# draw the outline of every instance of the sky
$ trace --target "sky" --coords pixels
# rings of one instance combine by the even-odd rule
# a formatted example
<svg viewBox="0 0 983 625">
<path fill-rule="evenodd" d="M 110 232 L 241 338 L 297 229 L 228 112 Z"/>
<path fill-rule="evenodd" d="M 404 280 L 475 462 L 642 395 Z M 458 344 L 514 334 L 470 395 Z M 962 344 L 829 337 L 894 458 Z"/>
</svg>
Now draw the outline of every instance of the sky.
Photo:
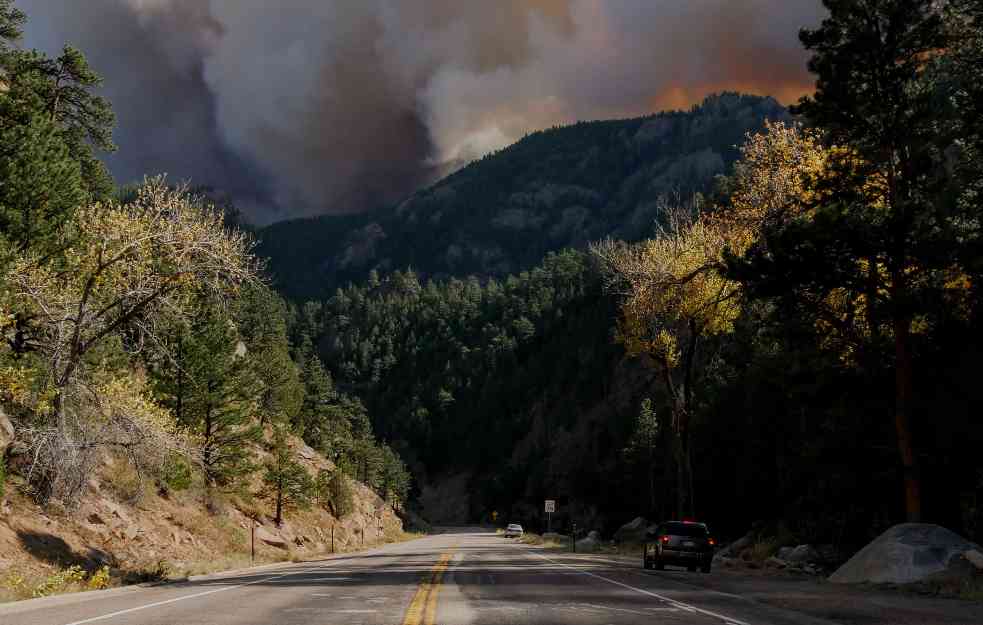
<svg viewBox="0 0 983 625">
<path fill-rule="evenodd" d="M 534 130 L 579 120 L 637 116 L 673 108 L 687 108 L 709 94 L 727 89 L 772 96 L 791 104 L 813 86 L 798 38 L 799 28 L 817 26 L 824 13 L 819 0 L 15 0 L 29 16 L 24 45 L 54 53 L 67 42 L 81 49 L 105 80 L 103 92 L 112 101 L 119 122 L 114 136 L 119 150 L 106 158 L 118 182 L 125 184 L 159 172 L 228 193 L 251 221 L 261 224 L 302 216 L 359 212 L 385 206 L 475 158 L 503 147 Z"/>
</svg>

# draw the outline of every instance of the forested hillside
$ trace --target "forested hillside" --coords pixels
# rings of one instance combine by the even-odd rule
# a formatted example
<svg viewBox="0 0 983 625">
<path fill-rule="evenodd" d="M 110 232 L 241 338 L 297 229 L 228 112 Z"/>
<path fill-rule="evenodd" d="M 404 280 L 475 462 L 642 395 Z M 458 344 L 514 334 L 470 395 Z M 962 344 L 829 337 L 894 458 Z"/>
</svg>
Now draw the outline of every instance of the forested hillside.
<svg viewBox="0 0 983 625">
<path fill-rule="evenodd" d="M 372 268 L 385 273 L 408 267 L 428 277 L 483 275 L 503 276 L 535 266 L 547 252 L 569 247 L 584 248 L 589 242 L 609 235 L 633 241 L 649 233 L 659 211 L 660 197 L 711 191 L 714 176 L 727 172 L 747 131 L 760 131 L 765 119 L 787 119 L 788 113 L 774 99 L 734 94 L 715 95 L 690 111 L 667 112 L 638 119 L 587 122 L 535 132 L 501 151 L 488 155 L 393 207 L 363 216 L 330 216 L 277 223 L 260 231 L 258 252 L 267 258 L 278 289 L 289 298 L 324 298 L 349 280 L 363 280 Z"/>
<path fill-rule="evenodd" d="M 983 434 L 977 415 L 980 332 L 980 93 L 983 44 L 977 3 L 953 2 L 942 12 L 900 1 L 888 23 L 877 7 L 834 6 L 830 22 L 804 35 L 820 90 L 794 110 L 805 125 L 784 122 L 743 125 L 735 166 L 703 169 L 727 173 L 707 195 L 707 182 L 662 186 L 656 173 L 639 174 L 652 194 L 646 202 L 619 204 L 610 193 L 559 247 L 604 238 L 583 251 L 561 251 L 526 271 L 513 271 L 552 246 L 550 233 L 564 212 L 518 205 L 515 194 L 552 163 L 551 137 L 594 137 L 577 158 L 558 148 L 556 162 L 580 162 L 605 152 L 605 138 L 674 120 L 693 129 L 711 111 L 768 102 L 724 95 L 693 111 L 640 121 L 576 126 L 537 134 L 411 198 L 391 215 L 406 216 L 396 235 L 386 230 L 353 267 L 413 265 L 414 270 L 378 271 L 322 300 L 297 305 L 290 321 L 292 337 L 309 337 L 340 388 L 364 399 L 377 430 L 406 455 L 420 484 L 423 508 L 448 521 L 489 519 L 493 510 L 536 527 L 544 497 L 561 501 L 557 521 L 607 529 L 641 513 L 652 518 L 697 515 L 725 532 L 742 532 L 754 522 L 780 536 L 856 547 L 899 519 L 927 519 L 980 539 L 983 482 L 974 451 Z M 446 260 L 449 241 L 477 241 L 477 224 L 509 225 L 508 263 Z M 318 266 L 327 285 L 341 277 L 332 261 Z M 864 28 L 883 23 L 893 35 L 881 39 Z M 456 205 L 461 189 L 487 189 Z M 544 149 L 536 159 L 512 161 L 536 147 Z M 612 190 L 602 175 L 589 183 Z"/>
</svg>

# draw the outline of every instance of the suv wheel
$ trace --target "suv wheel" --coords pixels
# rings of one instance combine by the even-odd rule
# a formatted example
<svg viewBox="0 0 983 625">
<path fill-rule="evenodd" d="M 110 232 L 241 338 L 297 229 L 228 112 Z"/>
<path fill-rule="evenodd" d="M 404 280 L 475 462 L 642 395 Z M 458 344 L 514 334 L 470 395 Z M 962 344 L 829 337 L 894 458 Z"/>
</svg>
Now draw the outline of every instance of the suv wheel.
<svg viewBox="0 0 983 625">
<path fill-rule="evenodd" d="M 664 570 L 665 566 L 661 559 L 657 557 L 656 557 L 654 561 L 653 568 L 660 571 Z"/>
<path fill-rule="evenodd" d="M 701 566 L 701 571 L 706 574 L 710 573 L 711 571 L 711 562 L 712 561 L 708 560 Z"/>
</svg>

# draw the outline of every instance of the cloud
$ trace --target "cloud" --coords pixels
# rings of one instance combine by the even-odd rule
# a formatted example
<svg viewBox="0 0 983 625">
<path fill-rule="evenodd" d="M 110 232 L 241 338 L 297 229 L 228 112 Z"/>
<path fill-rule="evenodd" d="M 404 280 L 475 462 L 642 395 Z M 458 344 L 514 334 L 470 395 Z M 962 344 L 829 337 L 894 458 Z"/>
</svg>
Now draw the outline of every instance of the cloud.
<svg viewBox="0 0 983 625">
<path fill-rule="evenodd" d="M 451 0 L 210 0 L 20 0 L 30 17 L 26 44 L 52 51 L 67 41 L 81 48 L 106 79 L 106 91 L 118 113 L 120 152 L 108 158 L 116 177 L 128 181 L 159 170 L 231 193 L 256 222 L 302 215 L 365 211 L 394 201 L 451 167 L 501 147 L 538 128 L 585 119 L 632 116 L 692 104 L 711 92 L 727 89 L 770 94 L 788 102 L 808 90 L 811 84 L 796 34 L 800 27 L 816 24 L 823 14 L 819 0 L 499 0 L 495 2 Z"/>
</svg>

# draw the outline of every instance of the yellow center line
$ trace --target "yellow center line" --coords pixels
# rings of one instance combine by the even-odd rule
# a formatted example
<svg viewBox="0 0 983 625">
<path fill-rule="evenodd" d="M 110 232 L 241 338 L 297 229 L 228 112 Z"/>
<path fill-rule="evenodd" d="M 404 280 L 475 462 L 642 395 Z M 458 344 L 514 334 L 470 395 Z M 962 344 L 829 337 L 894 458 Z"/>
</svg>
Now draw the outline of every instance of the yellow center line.
<svg viewBox="0 0 983 625">
<path fill-rule="evenodd" d="M 443 576 L 453 555 L 452 553 L 443 553 L 439 560 L 431 570 L 429 577 L 423 580 L 409 605 L 402 625 L 433 625 L 435 620 L 437 601 Z"/>
</svg>

